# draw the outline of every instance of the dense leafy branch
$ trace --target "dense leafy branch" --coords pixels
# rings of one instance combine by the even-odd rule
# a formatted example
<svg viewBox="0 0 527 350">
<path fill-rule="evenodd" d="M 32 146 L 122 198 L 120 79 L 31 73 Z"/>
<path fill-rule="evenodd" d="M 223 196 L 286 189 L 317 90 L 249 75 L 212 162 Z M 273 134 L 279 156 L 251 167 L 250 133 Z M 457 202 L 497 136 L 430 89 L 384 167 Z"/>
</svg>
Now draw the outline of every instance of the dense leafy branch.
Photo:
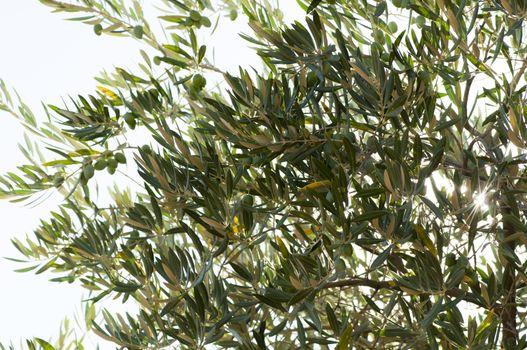
<svg viewBox="0 0 527 350">
<path fill-rule="evenodd" d="M 137 0 L 84 0 L 65 2 L 41 0 L 57 12 L 64 12 L 93 27 L 96 34 L 124 35 L 142 41 L 146 48 L 137 71 L 117 69 L 98 78 L 100 85 L 92 95 L 76 97 L 64 106 L 47 106 L 48 120 L 40 123 L 22 102 L 16 108 L 3 82 L 0 107 L 20 120 L 38 138 L 22 147 L 28 158 L 39 159 L 0 178 L 2 195 L 24 201 L 50 191 L 60 191 L 66 198 L 25 242 L 14 238 L 13 243 L 28 260 L 40 262 L 26 270 L 60 272 L 57 282 L 79 281 L 90 293 L 88 304 L 93 311 L 86 317 L 89 328 L 99 336 L 127 349 L 190 348 L 288 349 L 292 348 L 425 349 L 522 349 L 526 347 L 525 320 L 527 217 L 525 64 L 524 22 L 526 10 L 523 2 L 510 0 L 425 1 L 409 0 L 377 1 L 357 0 L 297 1 L 306 17 L 287 24 L 279 10 L 265 1 L 160 0 L 166 8 L 159 18 L 167 32 L 165 43 L 157 40 Z M 240 34 L 261 58 L 262 68 L 251 62 L 234 74 L 215 65 L 206 36 L 221 26 L 225 18 L 248 22 L 251 32 Z M 108 297 L 136 307 L 138 311 L 114 315 L 98 306 Z M 97 195 L 105 186 L 104 169 L 118 181 L 109 196 Z M 28 346 L 47 348 L 48 344 L 36 340 Z"/>
</svg>

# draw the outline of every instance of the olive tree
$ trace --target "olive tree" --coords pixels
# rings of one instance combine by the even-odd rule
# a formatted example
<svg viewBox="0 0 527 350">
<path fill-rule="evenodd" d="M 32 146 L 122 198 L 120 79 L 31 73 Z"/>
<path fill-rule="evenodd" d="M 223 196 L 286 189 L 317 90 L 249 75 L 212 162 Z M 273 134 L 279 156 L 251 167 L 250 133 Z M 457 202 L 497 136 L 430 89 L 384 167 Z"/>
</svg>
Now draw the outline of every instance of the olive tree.
<svg viewBox="0 0 527 350">
<path fill-rule="evenodd" d="M 122 349 L 207 349 L 228 348 L 251 349 L 525 349 L 526 341 L 527 158 L 526 97 L 527 46 L 524 36 L 527 5 L 521 0 L 297 0 L 306 17 L 288 23 L 273 2 L 247 0 L 160 0 L 165 36 L 161 41 L 144 17 L 139 0 L 40 0 L 43 4 L 92 26 L 96 34 L 134 38 L 144 43 L 143 62 L 136 70 L 119 69 L 98 78 L 100 84 L 90 96 L 78 96 L 62 106 L 46 106 L 47 118 L 36 118 L 22 103 L 12 102 L 4 85 L 1 108 L 19 119 L 33 136 L 24 150 L 30 162 L 1 178 L 1 196 L 24 201 L 36 200 L 52 190 L 63 194 L 63 201 L 27 240 L 12 239 L 27 261 L 38 261 L 36 273 L 48 270 L 60 273 L 55 282 L 78 282 L 90 292 L 86 317 L 90 330 Z M 260 62 L 247 62 L 236 74 L 225 72 L 215 64 L 206 36 L 230 19 L 249 23 L 250 31 L 239 34 L 257 52 Z M 131 306 L 129 313 L 112 314 L 101 306 L 110 297 Z M 116 184 L 110 191 L 105 184 L 105 169 Z M 98 193 L 111 191 L 110 203 L 103 203 Z M 30 346 L 52 346 L 40 340 Z"/>
</svg>

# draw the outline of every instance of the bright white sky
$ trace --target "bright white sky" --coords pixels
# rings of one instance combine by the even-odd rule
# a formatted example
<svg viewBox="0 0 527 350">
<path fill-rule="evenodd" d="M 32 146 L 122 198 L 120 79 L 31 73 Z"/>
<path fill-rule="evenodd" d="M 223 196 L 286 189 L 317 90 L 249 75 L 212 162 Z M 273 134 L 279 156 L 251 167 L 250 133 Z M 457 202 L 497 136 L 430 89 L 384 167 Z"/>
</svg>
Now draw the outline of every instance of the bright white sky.
<svg viewBox="0 0 527 350">
<path fill-rule="evenodd" d="M 41 102 L 61 105 L 61 98 L 72 95 L 92 93 L 97 84 L 93 78 L 104 69 L 111 71 L 113 66 L 133 68 L 140 59 L 138 52 L 139 44 L 131 39 L 96 36 L 91 27 L 77 22 L 63 21 L 60 15 L 50 13 L 50 9 L 42 5 L 36 0 L 2 1 L 0 8 L 0 42 L 2 46 L 0 57 L 0 76 L 10 88 L 15 88 L 37 116 L 42 115 Z M 73 285 L 52 283 L 47 280 L 55 276 L 48 274 L 36 276 L 31 273 L 14 273 L 14 269 L 24 266 L 2 259 L 0 265 L 1 288 L 0 293 L 0 341 L 7 345 L 11 340 L 17 349 L 20 340 L 35 336 L 45 339 L 58 336 L 60 323 L 66 317 L 73 319 L 75 314 L 82 315 L 81 309 L 82 289 Z M 2 230 L 0 234 L 0 257 L 21 257 L 9 241 L 13 237 L 22 238 L 33 230 L 60 199 L 52 198 L 43 205 L 30 207 L 0 201 L 0 217 Z M 246 25 L 239 20 L 233 23 L 225 20 L 221 31 L 215 34 L 216 62 L 220 67 L 235 73 L 238 65 L 246 66 L 248 62 L 256 62 L 253 52 L 244 47 L 244 42 L 234 33 L 242 31 L 249 32 Z M 0 173 L 13 170 L 25 161 L 17 145 L 23 138 L 23 130 L 14 119 L 5 113 L 0 113 L 0 148 L 2 152 L 0 163 Z M 293 0 L 282 0 L 282 9 L 289 17 L 302 15 Z M 98 340 L 102 349 L 115 349 L 110 344 Z M 95 349 L 94 342 L 85 343 L 87 349 Z"/>
</svg>

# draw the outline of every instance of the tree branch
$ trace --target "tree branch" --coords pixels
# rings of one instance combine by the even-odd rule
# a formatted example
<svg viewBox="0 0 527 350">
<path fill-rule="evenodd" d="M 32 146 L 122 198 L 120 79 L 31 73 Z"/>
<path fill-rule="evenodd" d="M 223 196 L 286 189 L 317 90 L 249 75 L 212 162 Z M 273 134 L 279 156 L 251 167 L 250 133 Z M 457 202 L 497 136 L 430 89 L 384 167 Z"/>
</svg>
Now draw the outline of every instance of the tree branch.
<svg viewBox="0 0 527 350">
<path fill-rule="evenodd" d="M 323 289 L 350 287 L 359 287 L 359 286 L 372 288 L 377 290 L 380 289 L 386 289 L 399 292 L 404 292 L 399 286 L 390 281 L 378 281 L 361 278 L 350 278 L 352 279 L 341 280 L 327 283 L 322 286 Z M 416 291 L 421 295 L 443 294 L 452 297 L 461 297 L 466 302 L 470 303 L 488 310 L 492 310 L 498 314 L 503 312 L 504 307 L 499 303 L 489 306 L 487 305 L 478 298 L 476 294 L 464 290 L 460 288 L 452 288 L 444 291 L 439 291 L 436 293 L 420 291 Z"/>
<path fill-rule="evenodd" d="M 514 348 L 518 341 L 517 320 L 517 309 L 515 301 L 516 297 L 516 279 L 514 267 L 512 263 L 506 260 L 503 273 L 502 282 L 504 293 L 502 304 L 503 304 L 503 311 L 500 313 L 503 325 L 502 330 L 502 345 L 504 349 Z M 515 233 L 515 229 L 511 221 L 506 219 L 508 216 L 513 215 L 512 209 L 503 198 L 500 204 L 503 219 L 504 241 L 508 237 Z M 514 240 L 502 244 L 508 245 L 508 249 L 514 250 L 515 246 Z"/>
<path fill-rule="evenodd" d="M 342 280 L 326 283 L 323 288 L 326 289 L 332 288 L 347 287 L 360 286 L 369 287 L 375 289 L 388 289 L 395 290 L 399 291 L 400 289 L 396 286 L 392 285 L 387 281 L 379 281 L 371 280 L 363 278 L 351 278 L 353 279 Z"/>
</svg>

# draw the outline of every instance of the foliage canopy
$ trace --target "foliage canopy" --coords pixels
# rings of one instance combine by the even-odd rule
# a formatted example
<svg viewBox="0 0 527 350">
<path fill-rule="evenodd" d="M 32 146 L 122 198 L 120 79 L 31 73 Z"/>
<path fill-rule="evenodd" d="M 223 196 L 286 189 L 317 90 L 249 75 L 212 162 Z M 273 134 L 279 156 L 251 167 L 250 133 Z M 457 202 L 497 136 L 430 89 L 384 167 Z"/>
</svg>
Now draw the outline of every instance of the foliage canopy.
<svg viewBox="0 0 527 350">
<path fill-rule="evenodd" d="M 288 349 L 391 349 L 522 349 L 527 347 L 525 329 L 527 268 L 526 167 L 527 132 L 525 23 L 527 7 L 521 0 L 298 0 L 307 17 L 297 22 L 284 23 L 280 11 L 265 1 L 239 0 L 159 0 L 167 8 L 160 18 L 168 37 L 160 42 L 145 18 L 139 0 L 39 0 L 44 4 L 92 26 L 96 34 L 132 37 L 145 43 L 144 61 L 136 71 L 119 69 L 98 79 L 102 85 L 91 96 L 79 96 L 64 106 L 47 106 L 48 120 L 40 123 L 22 102 L 13 102 L 3 83 L 0 107 L 20 120 L 33 136 L 24 149 L 30 163 L 0 178 L 2 197 L 28 201 L 53 190 L 64 194 L 64 200 L 26 241 L 12 240 L 27 260 L 38 260 L 37 273 L 49 270 L 62 273 L 57 282 L 79 281 L 91 293 L 86 316 L 91 331 L 125 349 L 189 348 Z M 228 18 L 248 22 L 252 32 L 240 34 L 261 58 L 262 68 L 252 62 L 233 75 L 215 65 L 205 37 Z M 97 306 L 110 297 L 138 307 L 136 312 L 114 315 Z M 117 183 L 107 204 L 96 193 L 107 188 L 101 171 L 106 169 Z M 28 342 L 30 347 L 53 348 L 47 342 Z M 130 179 L 136 183 L 127 190 L 122 184 Z M 38 143 L 47 147 L 41 156 Z"/>
</svg>

